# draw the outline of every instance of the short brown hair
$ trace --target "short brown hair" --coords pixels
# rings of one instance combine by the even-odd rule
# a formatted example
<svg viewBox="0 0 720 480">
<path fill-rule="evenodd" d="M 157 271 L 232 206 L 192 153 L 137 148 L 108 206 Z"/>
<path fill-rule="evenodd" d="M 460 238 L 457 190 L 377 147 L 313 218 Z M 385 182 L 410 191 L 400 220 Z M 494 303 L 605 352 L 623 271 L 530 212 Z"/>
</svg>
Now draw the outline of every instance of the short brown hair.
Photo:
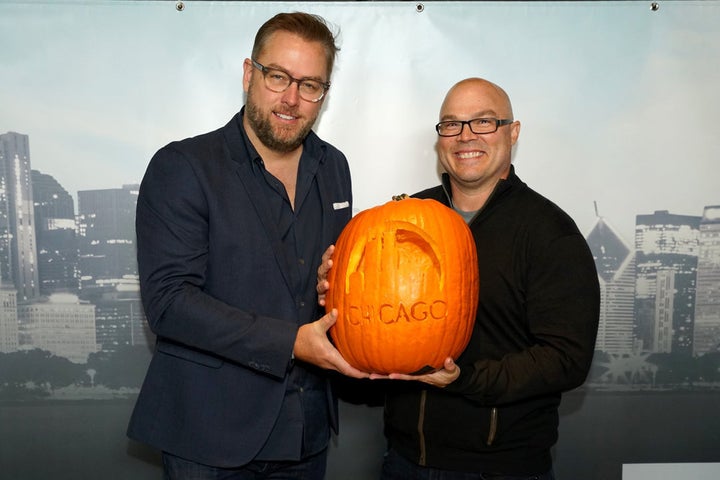
<svg viewBox="0 0 720 480">
<path fill-rule="evenodd" d="M 327 23 L 321 16 L 300 12 L 279 13 L 264 23 L 257 32 L 252 51 L 252 58 L 257 59 L 271 36 L 278 31 L 285 31 L 299 36 L 305 40 L 321 43 L 325 49 L 328 72 L 328 77 L 330 77 L 339 48 L 336 44 L 336 36 L 330 30 Z"/>
</svg>

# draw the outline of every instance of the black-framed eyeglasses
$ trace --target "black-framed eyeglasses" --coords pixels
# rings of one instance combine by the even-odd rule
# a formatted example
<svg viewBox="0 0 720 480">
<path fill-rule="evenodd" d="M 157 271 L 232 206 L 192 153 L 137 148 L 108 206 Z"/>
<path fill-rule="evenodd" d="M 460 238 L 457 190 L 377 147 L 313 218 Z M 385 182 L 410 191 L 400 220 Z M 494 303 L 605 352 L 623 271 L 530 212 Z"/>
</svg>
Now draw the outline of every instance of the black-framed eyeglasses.
<svg viewBox="0 0 720 480">
<path fill-rule="evenodd" d="M 435 127 L 438 135 L 445 137 L 459 136 L 462 132 L 464 125 L 468 125 L 472 133 L 477 134 L 487 134 L 496 132 L 500 126 L 511 124 L 515 120 L 509 119 L 485 118 L 477 118 L 466 121 L 458 120 L 452 120 L 439 122 Z"/>
<path fill-rule="evenodd" d="M 304 100 L 315 103 L 320 101 L 330 87 L 330 82 L 324 83 L 314 79 L 306 78 L 296 79 L 283 70 L 280 69 L 267 67 L 252 59 L 253 66 L 261 71 L 263 75 L 266 88 L 274 92 L 279 93 L 284 92 L 293 83 L 298 83 L 298 88 L 299 96 Z"/>
</svg>

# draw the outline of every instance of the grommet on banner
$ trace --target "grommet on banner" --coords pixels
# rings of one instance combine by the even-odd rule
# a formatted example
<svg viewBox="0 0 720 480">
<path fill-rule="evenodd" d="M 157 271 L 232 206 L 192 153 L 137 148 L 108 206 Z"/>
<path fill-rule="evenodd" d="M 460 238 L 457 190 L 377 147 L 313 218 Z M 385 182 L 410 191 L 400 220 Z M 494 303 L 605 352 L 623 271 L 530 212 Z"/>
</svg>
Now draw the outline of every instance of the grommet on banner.
<svg viewBox="0 0 720 480">
<path fill-rule="evenodd" d="M 651 5 L 651 10 L 654 11 L 658 11 L 660 7 L 659 3 L 657 2 L 652 2 Z"/>
<path fill-rule="evenodd" d="M 417 13 L 421 13 L 423 12 L 425 8 L 423 4 L 421 3 L 417 3 L 415 8 Z"/>
<path fill-rule="evenodd" d="M 184 2 L 180 1 L 177 1 L 175 7 L 177 11 L 182 12 L 185 8 Z"/>
</svg>

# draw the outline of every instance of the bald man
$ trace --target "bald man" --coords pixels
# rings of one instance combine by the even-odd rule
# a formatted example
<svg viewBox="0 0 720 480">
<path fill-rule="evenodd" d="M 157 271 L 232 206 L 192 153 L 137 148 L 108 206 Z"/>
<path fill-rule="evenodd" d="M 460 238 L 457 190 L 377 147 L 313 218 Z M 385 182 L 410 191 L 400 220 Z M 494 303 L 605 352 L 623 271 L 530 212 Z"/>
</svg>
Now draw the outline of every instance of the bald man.
<svg viewBox="0 0 720 480">
<path fill-rule="evenodd" d="M 455 362 L 448 357 L 442 370 L 419 376 L 392 374 L 388 378 L 407 381 L 391 382 L 385 400 L 385 430 L 389 447 L 383 466 L 382 479 L 412 479 L 554 480 L 551 450 L 558 437 L 558 409 L 562 393 L 582 385 L 591 365 L 598 323 L 600 299 L 598 280 L 592 254 L 573 220 L 556 205 L 528 187 L 515 173 L 510 154 L 520 135 L 520 122 L 514 119 L 510 98 L 502 88 L 484 79 L 472 78 L 460 81 L 449 90 L 440 109 L 436 150 L 443 169 L 442 184 L 418 193 L 414 197 L 435 199 L 463 215 L 471 230 L 477 246 L 480 281 L 479 304 L 473 334 L 467 349 Z"/>
</svg>

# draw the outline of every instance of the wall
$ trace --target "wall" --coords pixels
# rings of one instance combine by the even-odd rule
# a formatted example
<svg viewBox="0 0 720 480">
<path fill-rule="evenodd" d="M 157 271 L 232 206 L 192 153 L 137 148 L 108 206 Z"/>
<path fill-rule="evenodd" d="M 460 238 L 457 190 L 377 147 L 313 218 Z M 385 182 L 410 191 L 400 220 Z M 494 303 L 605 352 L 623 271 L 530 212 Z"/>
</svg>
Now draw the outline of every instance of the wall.
<svg viewBox="0 0 720 480">
<path fill-rule="evenodd" d="M 513 100 L 515 117 L 524 125 L 513 161 L 521 178 L 572 214 L 596 254 L 603 290 L 603 315 L 594 368 L 585 386 L 565 396 L 555 460 L 559 478 L 620 479 L 624 464 L 719 462 L 720 419 L 714 414 L 720 397 L 718 342 L 713 330 L 720 322 L 720 308 L 713 293 L 720 281 L 717 113 L 719 105 L 720 1 L 701 1 L 627 2 L 186 2 L 180 11 L 174 2 L 77 1 L 13 1 L 0 3 L 0 175 L 5 186 L 32 173 L 32 190 L 3 189 L 0 204 L 4 209 L 19 201 L 34 215 L 35 229 L 23 233 L 37 244 L 38 280 L 19 281 L 9 259 L 19 227 L 11 215 L 0 215 L 0 298 L 0 477 L 16 479 L 65 478 L 161 478 L 156 452 L 126 439 L 123 431 L 153 345 L 138 304 L 132 225 L 136 187 L 153 152 L 167 142 L 217 128 L 242 106 L 241 66 L 259 25 L 278 11 L 302 10 L 322 15 L 340 29 L 341 52 L 316 132 L 348 154 L 354 180 L 355 212 L 381 203 L 398 193 L 415 191 L 438 183 L 433 127 L 445 91 L 459 79 L 479 75 L 504 86 Z M 348 400 L 341 403 L 342 426 L 331 452 L 328 478 L 375 478 L 383 450 L 381 409 Z M 69 340 L 59 315 L 62 310 L 80 320 Z M 670 333 L 664 341 L 657 337 L 663 327 Z"/>
</svg>

